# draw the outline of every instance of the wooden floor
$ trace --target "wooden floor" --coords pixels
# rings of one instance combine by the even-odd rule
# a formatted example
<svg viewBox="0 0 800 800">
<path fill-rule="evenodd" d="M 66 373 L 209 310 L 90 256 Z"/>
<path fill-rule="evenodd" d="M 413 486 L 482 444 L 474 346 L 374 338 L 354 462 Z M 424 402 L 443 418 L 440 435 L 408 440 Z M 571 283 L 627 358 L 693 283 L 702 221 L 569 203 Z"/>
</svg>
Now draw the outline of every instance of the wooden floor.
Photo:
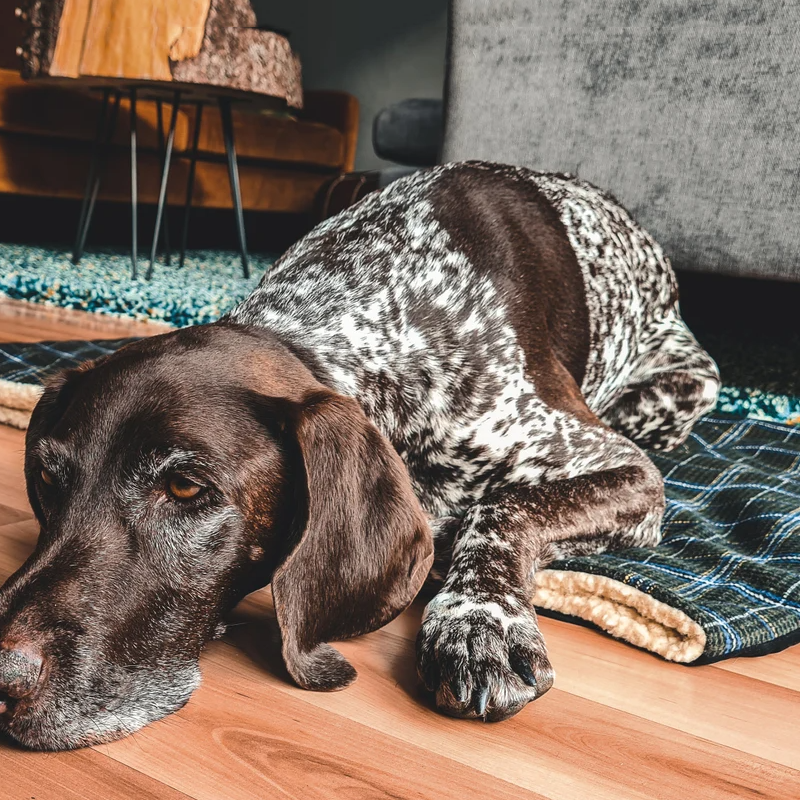
<svg viewBox="0 0 800 800">
<path fill-rule="evenodd" d="M 555 688 L 512 720 L 495 725 L 447 719 L 433 712 L 419 693 L 414 673 L 413 640 L 422 610 L 418 604 L 381 631 L 338 646 L 360 671 L 357 683 L 343 692 L 327 694 L 302 691 L 288 682 L 274 651 L 275 626 L 267 592 L 260 592 L 240 605 L 230 636 L 209 646 L 202 660 L 204 683 L 184 710 L 119 743 L 76 752 L 56 754 L 26 753 L 0 740 L 0 798 L 34 799 L 181 797 L 215 800 L 226 798 L 360 798 L 568 798 L 576 800 L 751 798 L 800 799 L 800 647 L 757 659 L 734 659 L 719 665 L 694 668 L 670 664 L 587 629 L 546 619 L 540 621 L 557 674 Z M 24 496 L 22 471 L 23 433 L 0 425 L 0 578 L 5 579 L 33 548 L 37 530 Z M 35 310 L 10 302 L 0 303 L 0 340 L 115 336 L 153 331 L 153 327 L 108 321 L 75 313 Z"/>
</svg>

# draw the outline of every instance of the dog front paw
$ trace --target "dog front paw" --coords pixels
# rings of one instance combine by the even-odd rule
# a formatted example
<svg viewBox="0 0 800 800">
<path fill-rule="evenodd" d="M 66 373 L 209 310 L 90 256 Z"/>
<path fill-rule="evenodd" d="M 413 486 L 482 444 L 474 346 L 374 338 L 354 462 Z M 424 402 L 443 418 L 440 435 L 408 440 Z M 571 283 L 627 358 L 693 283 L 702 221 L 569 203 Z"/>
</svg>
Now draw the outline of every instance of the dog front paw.
<svg viewBox="0 0 800 800">
<path fill-rule="evenodd" d="M 465 595 L 441 592 L 428 605 L 417 639 L 418 672 L 427 689 L 435 694 L 437 707 L 443 712 L 452 716 L 499 721 L 517 714 L 526 704 L 547 692 L 553 684 L 554 675 L 534 613 L 523 600 L 510 596 L 489 600 L 475 600 Z"/>
</svg>

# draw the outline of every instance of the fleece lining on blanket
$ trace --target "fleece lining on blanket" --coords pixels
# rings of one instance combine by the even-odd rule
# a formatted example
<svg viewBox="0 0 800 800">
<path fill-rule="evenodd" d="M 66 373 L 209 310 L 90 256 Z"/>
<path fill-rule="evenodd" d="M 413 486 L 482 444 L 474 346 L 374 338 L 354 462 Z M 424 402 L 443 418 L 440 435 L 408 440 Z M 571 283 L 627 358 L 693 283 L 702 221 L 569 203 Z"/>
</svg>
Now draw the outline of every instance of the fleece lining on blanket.
<svg viewBox="0 0 800 800">
<path fill-rule="evenodd" d="M 534 603 L 541 609 L 592 624 L 616 637 L 680 663 L 700 663 L 738 655 L 770 652 L 800 640 L 800 430 L 778 423 L 715 413 L 700 420 L 686 444 L 668 454 L 650 453 L 665 478 L 667 501 L 662 543 L 656 549 L 631 549 L 555 562 L 538 574 Z M 24 429 L 47 374 L 112 352 L 131 339 L 0 345 L 0 421 Z"/>
</svg>

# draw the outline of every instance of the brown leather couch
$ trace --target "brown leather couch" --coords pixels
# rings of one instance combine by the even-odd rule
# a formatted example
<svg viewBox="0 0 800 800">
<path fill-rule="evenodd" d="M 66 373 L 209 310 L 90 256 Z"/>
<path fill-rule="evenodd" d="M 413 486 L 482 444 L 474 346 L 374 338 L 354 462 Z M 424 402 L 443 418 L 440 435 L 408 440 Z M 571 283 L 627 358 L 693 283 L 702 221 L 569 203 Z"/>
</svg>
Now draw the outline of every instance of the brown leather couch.
<svg viewBox="0 0 800 800">
<path fill-rule="evenodd" d="M 234 123 L 244 209 L 304 213 L 312 211 L 320 187 L 334 176 L 352 169 L 358 128 L 358 102 L 353 96 L 337 92 L 307 92 L 303 111 L 295 115 L 234 111 Z M 59 87 L 25 83 L 14 70 L 0 69 L 0 193 L 69 198 L 82 197 L 101 102 L 98 96 Z M 193 203 L 201 207 L 229 207 L 231 202 L 219 111 L 209 106 L 204 111 L 198 168 Z M 160 177 L 155 103 L 141 102 L 138 107 L 139 159 L 139 195 L 142 202 L 156 202 Z M 130 195 L 128 102 L 123 100 L 100 194 L 100 200 L 127 201 Z M 194 112 L 190 106 L 180 112 L 176 130 L 175 159 L 171 173 L 168 200 L 171 205 L 183 205 L 189 161 L 183 157 L 190 146 Z M 165 105 L 165 125 L 172 110 Z"/>
</svg>

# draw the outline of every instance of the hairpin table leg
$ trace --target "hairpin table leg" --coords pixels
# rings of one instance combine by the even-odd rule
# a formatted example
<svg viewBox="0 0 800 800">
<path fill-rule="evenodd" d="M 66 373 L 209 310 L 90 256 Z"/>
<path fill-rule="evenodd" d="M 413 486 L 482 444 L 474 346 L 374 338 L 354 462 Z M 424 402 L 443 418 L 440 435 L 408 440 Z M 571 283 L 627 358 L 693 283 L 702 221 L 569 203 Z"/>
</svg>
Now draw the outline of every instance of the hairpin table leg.
<svg viewBox="0 0 800 800">
<path fill-rule="evenodd" d="M 187 190 L 184 211 L 183 227 L 180 252 L 179 268 L 184 266 L 188 237 L 189 224 L 193 195 L 200 135 L 201 131 L 203 110 L 203 103 L 199 101 L 196 105 L 196 110 L 192 149 L 190 159 L 189 173 L 187 183 Z"/>
<path fill-rule="evenodd" d="M 111 90 L 106 88 L 103 92 L 102 105 L 98 119 L 88 175 L 74 244 L 72 260 L 74 264 L 78 264 L 82 255 L 80 244 L 94 182 L 94 177 L 97 170 L 101 144 L 103 142 Z"/>
<path fill-rule="evenodd" d="M 137 279 L 138 259 L 138 179 L 137 156 L 137 127 L 136 88 L 132 88 L 130 92 L 130 126 L 131 162 L 131 197 L 132 219 L 132 246 L 131 250 L 132 272 L 132 278 Z"/>
<path fill-rule="evenodd" d="M 231 109 L 231 101 L 227 98 L 220 98 L 219 103 L 228 165 L 229 177 L 234 208 L 242 262 L 244 278 L 249 278 L 249 264 L 247 250 L 237 158 L 236 154 Z"/>
<path fill-rule="evenodd" d="M 80 217 L 79 225 L 74 246 L 72 260 L 77 266 L 83 256 L 85 245 L 92 219 L 111 139 L 115 130 L 121 96 L 119 92 L 115 93 L 115 99 L 109 117 L 108 110 L 108 102 L 111 92 L 105 89 L 101 117 L 98 127 L 98 136 L 96 140 Z"/>
<path fill-rule="evenodd" d="M 161 99 L 157 99 L 156 103 L 157 109 L 157 127 L 159 151 L 162 171 L 164 167 L 165 151 L 165 147 L 163 123 L 163 103 Z M 168 266 L 171 262 L 171 249 L 169 235 L 169 216 L 168 207 L 165 211 L 164 222 L 162 228 L 162 232 L 165 261 Z"/>
<path fill-rule="evenodd" d="M 167 188 L 177 120 L 180 103 L 181 92 L 175 92 L 169 131 L 165 147 L 161 184 L 155 226 L 151 248 L 150 261 L 146 276 L 149 281 L 152 277 L 159 235 L 166 204 Z"/>
</svg>

